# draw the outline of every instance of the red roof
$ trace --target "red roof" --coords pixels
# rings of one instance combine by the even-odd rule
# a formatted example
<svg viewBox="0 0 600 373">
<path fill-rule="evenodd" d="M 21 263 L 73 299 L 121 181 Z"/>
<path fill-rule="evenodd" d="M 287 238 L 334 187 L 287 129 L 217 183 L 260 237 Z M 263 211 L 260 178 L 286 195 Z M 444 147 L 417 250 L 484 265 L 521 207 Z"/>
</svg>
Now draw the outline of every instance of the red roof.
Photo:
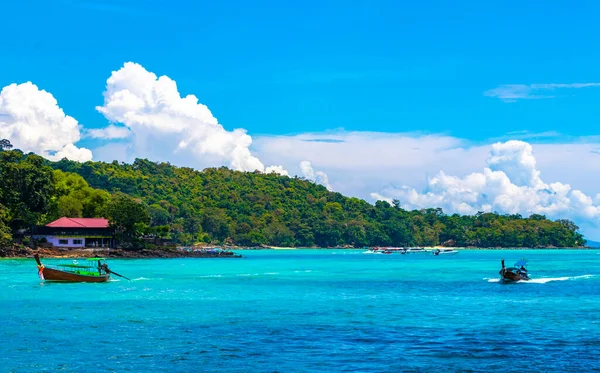
<svg viewBox="0 0 600 373">
<path fill-rule="evenodd" d="M 63 217 L 46 225 L 47 227 L 62 228 L 109 228 L 109 220 L 102 218 L 73 218 Z"/>
</svg>

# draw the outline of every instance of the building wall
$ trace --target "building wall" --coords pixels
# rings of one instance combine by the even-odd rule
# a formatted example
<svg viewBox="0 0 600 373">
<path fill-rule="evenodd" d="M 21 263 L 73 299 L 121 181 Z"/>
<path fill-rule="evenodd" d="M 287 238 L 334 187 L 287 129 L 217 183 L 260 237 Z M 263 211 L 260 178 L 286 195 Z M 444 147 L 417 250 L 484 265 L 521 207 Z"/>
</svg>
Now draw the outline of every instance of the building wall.
<svg viewBox="0 0 600 373">
<path fill-rule="evenodd" d="M 112 248 L 116 244 L 114 236 L 106 234 L 111 231 L 103 230 L 90 230 L 87 232 L 42 232 L 38 230 L 38 231 L 32 233 L 31 238 L 38 240 L 45 238 L 48 243 L 56 247 L 73 248 L 84 248 L 87 244 L 92 248 L 99 247 Z M 74 245 L 73 240 L 81 240 L 81 243 L 75 244 Z M 60 243 L 60 240 L 66 240 L 66 243 Z M 49 228 L 43 226 L 40 228 Z"/>
<path fill-rule="evenodd" d="M 85 238 L 83 237 L 67 237 L 45 236 L 39 236 L 35 238 L 38 238 L 45 237 L 48 243 L 50 243 L 54 245 L 52 246 L 59 247 L 73 247 L 71 248 L 85 247 Z M 76 244 L 75 245 L 74 240 L 81 240 L 81 244 Z M 65 240 L 67 241 L 66 245 L 65 243 L 60 243 L 60 240 Z"/>
</svg>

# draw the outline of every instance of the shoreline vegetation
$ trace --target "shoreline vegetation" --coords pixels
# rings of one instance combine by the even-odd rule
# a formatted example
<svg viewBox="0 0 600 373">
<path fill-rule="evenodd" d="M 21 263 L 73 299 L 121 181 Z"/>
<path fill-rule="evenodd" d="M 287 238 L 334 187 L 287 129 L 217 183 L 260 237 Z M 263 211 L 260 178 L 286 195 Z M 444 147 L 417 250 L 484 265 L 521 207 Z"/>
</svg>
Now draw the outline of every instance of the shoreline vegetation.
<svg viewBox="0 0 600 373">
<path fill-rule="evenodd" d="M 1 140 L 0 152 L 0 248 L 9 248 L 16 243 L 30 248 L 47 247 L 47 242 L 32 239 L 33 227 L 45 225 L 61 217 L 108 219 L 119 249 L 132 256 L 148 252 L 167 253 L 178 247 L 271 247 L 281 249 L 297 247 L 460 247 L 546 248 L 551 247 L 583 247 L 587 244 L 575 223 L 565 219 L 551 220 L 538 213 L 525 218 L 518 214 L 503 214 L 481 211 L 474 215 L 447 214 L 440 208 L 405 210 L 399 201 L 377 201 L 373 204 L 359 198 L 347 197 L 300 177 L 291 177 L 270 173 L 233 171 L 225 167 L 208 168 L 203 171 L 140 159 L 130 164 L 115 162 L 76 162 L 63 159 L 55 163 L 35 154 L 12 150 L 9 140 Z"/>
</svg>

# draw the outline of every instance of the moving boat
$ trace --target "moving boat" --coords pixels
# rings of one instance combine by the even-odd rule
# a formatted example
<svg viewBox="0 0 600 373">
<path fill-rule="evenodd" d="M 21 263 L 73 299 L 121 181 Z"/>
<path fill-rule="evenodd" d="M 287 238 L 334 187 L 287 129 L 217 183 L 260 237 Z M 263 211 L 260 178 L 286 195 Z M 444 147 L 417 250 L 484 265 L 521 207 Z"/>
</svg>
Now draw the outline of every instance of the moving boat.
<svg viewBox="0 0 600 373">
<path fill-rule="evenodd" d="M 375 247 L 373 248 L 368 250 L 362 253 L 371 254 L 390 254 L 402 252 L 403 253 L 404 248 L 388 247 Z"/>
<path fill-rule="evenodd" d="M 393 254 L 398 253 L 402 254 L 421 253 L 427 253 L 428 251 L 423 248 L 415 247 L 411 248 L 399 247 L 375 247 L 362 253 L 375 254 Z"/>
<path fill-rule="evenodd" d="M 65 282 L 87 282 L 91 283 L 106 282 L 110 279 L 111 274 L 128 279 L 128 278 L 112 271 L 108 268 L 105 258 L 88 258 L 85 263 L 81 264 L 75 262 L 67 264 L 60 264 L 53 268 L 45 267 L 41 262 L 38 254 L 33 254 L 38 266 L 38 273 L 41 279 L 46 281 Z"/>
<path fill-rule="evenodd" d="M 425 248 L 414 247 L 412 248 L 404 248 L 402 252 L 402 254 L 421 253 L 427 253 L 427 250 L 423 249 Z"/>
<path fill-rule="evenodd" d="M 433 254 L 437 256 L 438 255 L 451 255 L 459 253 L 459 251 L 458 250 L 450 249 L 438 249 L 434 251 L 433 250 Z"/>
<path fill-rule="evenodd" d="M 502 268 L 499 272 L 500 280 L 505 283 L 512 283 L 520 281 L 528 281 L 530 280 L 526 266 L 527 266 L 527 262 L 524 258 L 516 262 L 513 267 L 506 268 L 504 260 L 502 258 L 501 263 Z"/>
</svg>

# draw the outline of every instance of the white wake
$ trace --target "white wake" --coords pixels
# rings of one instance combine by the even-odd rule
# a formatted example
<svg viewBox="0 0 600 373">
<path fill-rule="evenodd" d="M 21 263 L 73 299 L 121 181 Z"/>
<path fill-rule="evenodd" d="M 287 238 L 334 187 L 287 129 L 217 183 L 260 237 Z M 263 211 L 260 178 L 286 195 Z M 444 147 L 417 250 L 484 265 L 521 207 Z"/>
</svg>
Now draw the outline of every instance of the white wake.
<svg viewBox="0 0 600 373">
<path fill-rule="evenodd" d="M 566 277 L 544 278 L 535 278 L 528 281 L 519 281 L 516 283 L 525 283 L 544 284 L 549 282 L 560 281 L 574 280 L 583 279 L 587 279 L 595 277 L 595 275 L 591 275 L 587 275 L 575 276 Z M 500 278 L 494 278 L 492 279 L 488 278 L 484 278 L 487 282 L 492 283 L 496 283 L 500 282 Z"/>
</svg>

